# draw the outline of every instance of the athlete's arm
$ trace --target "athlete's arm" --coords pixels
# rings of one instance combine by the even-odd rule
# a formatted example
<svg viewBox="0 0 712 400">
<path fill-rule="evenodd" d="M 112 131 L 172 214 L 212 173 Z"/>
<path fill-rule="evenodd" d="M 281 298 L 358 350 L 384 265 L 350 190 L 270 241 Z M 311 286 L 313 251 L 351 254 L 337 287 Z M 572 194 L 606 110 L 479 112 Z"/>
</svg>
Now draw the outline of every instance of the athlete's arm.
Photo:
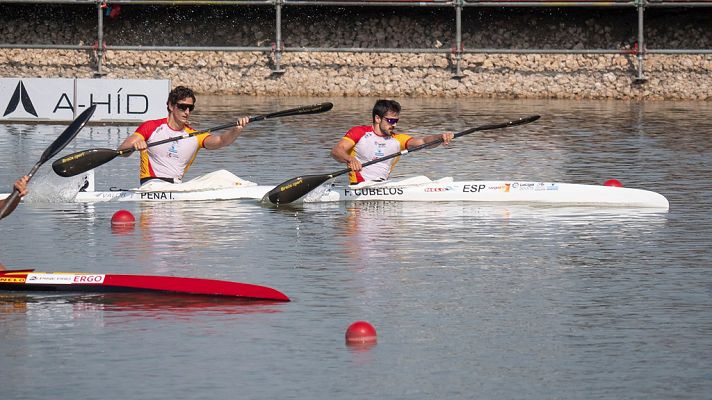
<svg viewBox="0 0 712 400">
<path fill-rule="evenodd" d="M 358 171 L 362 169 L 361 163 L 353 156 L 349 154 L 354 146 L 354 144 L 350 139 L 342 138 L 332 149 L 331 154 L 332 158 L 341 163 L 345 163 L 347 167 L 354 171 Z"/>
<path fill-rule="evenodd" d="M 221 148 L 229 145 L 233 143 L 242 132 L 245 126 L 249 125 L 249 117 L 243 117 L 238 120 L 236 127 L 226 133 L 219 135 L 210 135 L 204 140 L 203 145 L 206 149 L 212 150 Z"/>
<path fill-rule="evenodd" d="M 29 180 L 29 176 L 23 176 L 14 183 L 14 189 L 18 190 L 20 196 L 23 197 L 27 195 L 28 191 L 26 186 Z M 6 204 L 6 199 L 0 199 L 0 209 L 4 208 Z M 11 207 L 6 211 L 6 215 L 14 211 L 14 210 L 17 205 L 13 206 L 15 207 Z M 0 267 L 2 267 L 1 263 Z"/>
<path fill-rule="evenodd" d="M 141 151 L 147 149 L 147 144 L 143 137 L 139 133 L 134 133 L 128 137 L 117 149 L 117 151 L 129 149 L 132 149 Z M 132 153 L 125 153 L 120 156 L 128 157 Z"/>
<path fill-rule="evenodd" d="M 408 149 L 426 144 L 437 140 L 442 138 L 442 142 L 445 147 L 454 139 L 454 134 L 450 132 L 446 132 L 448 133 L 430 135 L 423 137 L 417 138 L 413 138 L 408 141 L 407 145 Z M 428 147 L 436 147 L 441 143 L 439 143 Z"/>
</svg>

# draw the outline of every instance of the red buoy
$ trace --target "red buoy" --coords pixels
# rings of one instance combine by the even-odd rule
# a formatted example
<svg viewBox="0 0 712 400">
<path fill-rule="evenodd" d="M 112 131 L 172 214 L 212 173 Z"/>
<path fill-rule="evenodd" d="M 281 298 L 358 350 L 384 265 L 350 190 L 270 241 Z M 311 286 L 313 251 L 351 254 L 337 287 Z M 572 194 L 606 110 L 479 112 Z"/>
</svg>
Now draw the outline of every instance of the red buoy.
<svg viewBox="0 0 712 400">
<path fill-rule="evenodd" d="M 133 225 L 135 222 L 135 218 L 132 213 L 126 210 L 119 210 L 113 214 L 111 221 L 112 225 Z"/>
<path fill-rule="evenodd" d="M 349 326 L 346 332 L 345 337 L 347 344 L 371 344 L 376 343 L 377 339 L 377 334 L 375 328 L 369 323 L 365 321 L 356 321 Z"/>
<path fill-rule="evenodd" d="M 610 180 L 606 180 L 603 185 L 606 186 L 619 187 L 623 187 L 622 183 L 616 179 L 608 179 Z"/>
</svg>

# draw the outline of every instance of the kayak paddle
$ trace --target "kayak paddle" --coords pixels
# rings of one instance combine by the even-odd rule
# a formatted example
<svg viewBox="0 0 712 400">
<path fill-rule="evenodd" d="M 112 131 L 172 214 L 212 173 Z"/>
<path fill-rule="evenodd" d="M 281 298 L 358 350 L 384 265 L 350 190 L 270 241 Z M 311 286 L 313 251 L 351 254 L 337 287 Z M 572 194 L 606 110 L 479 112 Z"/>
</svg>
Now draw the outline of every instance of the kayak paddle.
<svg viewBox="0 0 712 400">
<path fill-rule="evenodd" d="M 71 142 L 92 116 L 96 108 L 96 105 L 92 105 L 80 114 L 63 132 L 43 153 L 38 161 L 27 175 L 29 181 L 39 168 L 43 164 L 59 152 L 70 142 Z M 12 212 L 18 206 L 20 199 L 20 192 L 15 188 L 12 193 L 6 200 L 5 206 L 0 211 L 0 219 L 4 218 Z"/>
<path fill-rule="evenodd" d="M 320 175 L 311 175 L 296 177 L 282 183 L 271 190 L 263 197 L 262 201 L 268 201 L 274 204 L 285 204 L 290 203 L 300 198 L 308 193 L 328 180 L 351 171 L 351 169 L 347 168 L 330 174 Z M 478 127 L 467 129 L 454 135 L 455 138 L 479 131 L 489 130 L 503 128 L 530 123 L 540 118 L 539 114 L 503 123 L 483 125 Z M 438 139 L 410 149 L 405 149 L 399 152 L 363 163 L 362 167 L 374 164 L 399 156 L 444 142 L 442 137 Z"/>
<path fill-rule="evenodd" d="M 102 148 L 98 148 L 78 152 L 68 155 L 53 162 L 52 167 L 56 174 L 65 177 L 71 177 L 95 168 L 112 160 L 118 156 L 133 153 L 135 149 L 130 149 L 118 150 Z M 250 117 L 248 121 L 252 122 L 281 117 L 297 115 L 303 115 L 320 113 L 328 111 L 333 108 L 333 104 L 329 102 L 324 103 L 300 107 L 267 114 Z M 236 121 L 231 123 L 225 124 L 159 141 L 148 144 L 148 147 L 156 146 L 162 144 L 187 138 L 197 135 L 234 127 L 238 125 Z"/>
</svg>

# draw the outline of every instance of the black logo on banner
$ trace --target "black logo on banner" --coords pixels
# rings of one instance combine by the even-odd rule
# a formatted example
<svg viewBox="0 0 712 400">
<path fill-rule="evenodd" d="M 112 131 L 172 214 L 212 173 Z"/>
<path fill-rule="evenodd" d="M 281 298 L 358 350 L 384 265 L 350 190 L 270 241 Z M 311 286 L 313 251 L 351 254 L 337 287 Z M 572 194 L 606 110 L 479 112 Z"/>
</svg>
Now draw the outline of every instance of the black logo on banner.
<svg viewBox="0 0 712 400">
<path fill-rule="evenodd" d="M 24 85 L 20 80 L 17 86 L 3 115 L 6 116 L 11 113 L 15 111 L 19 103 L 21 102 L 23 107 L 26 112 L 36 117 L 38 117 L 37 113 L 35 109 Z"/>
</svg>

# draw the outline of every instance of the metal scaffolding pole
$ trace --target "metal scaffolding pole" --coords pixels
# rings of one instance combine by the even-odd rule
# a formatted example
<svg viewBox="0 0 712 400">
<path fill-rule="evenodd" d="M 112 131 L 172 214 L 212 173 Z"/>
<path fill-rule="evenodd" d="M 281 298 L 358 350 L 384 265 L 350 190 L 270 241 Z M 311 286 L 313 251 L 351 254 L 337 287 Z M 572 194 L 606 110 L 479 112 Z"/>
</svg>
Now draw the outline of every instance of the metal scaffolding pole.
<svg viewBox="0 0 712 400">
<path fill-rule="evenodd" d="M 274 65 L 272 71 L 271 70 L 272 75 L 282 75 L 285 71 L 281 69 L 282 47 L 283 49 L 281 30 L 281 22 L 282 0 L 276 0 L 275 3 L 276 18 L 275 37 L 274 60 Z"/>
<path fill-rule="evenodd" d="M 455 72 L 453 78 L 457 79 L 461 79 L 463 77 L 461 69 L 462 53 L 463 48 L 462 41 L 462 24 L 461 17 L 463 4 L 463 0 L 457 0 L 455 5 L 456 23 L 456 28 L 455 47 L 454 51 L 455 57 Z"/>
<path fill-rule="evenodd" d="M 643 73 L 644 69 L 643 65 L 644 65 L 645 48 L 644 35 L 644 16 L 645 0 L 637 0 L 638 22 L 638 46 L 637 57 L 638 63 L 637 76 L 634 81 L 636 83 L 641 84 L 647 81 L 644 77 Z"/>
<path fill-rule="evenodd" d="M 103 11 L 102 4 L 103 4 L 101 0 L 96 0 L 96 7 L 98 12 L 97 31 L 96 61 L 96 71 L 94 75 L 95 78 L 99 78 L 106 74 L 102 71 L 103 56 L 104 58 L 104 52 L 103 25 Z"/>
</svg>

